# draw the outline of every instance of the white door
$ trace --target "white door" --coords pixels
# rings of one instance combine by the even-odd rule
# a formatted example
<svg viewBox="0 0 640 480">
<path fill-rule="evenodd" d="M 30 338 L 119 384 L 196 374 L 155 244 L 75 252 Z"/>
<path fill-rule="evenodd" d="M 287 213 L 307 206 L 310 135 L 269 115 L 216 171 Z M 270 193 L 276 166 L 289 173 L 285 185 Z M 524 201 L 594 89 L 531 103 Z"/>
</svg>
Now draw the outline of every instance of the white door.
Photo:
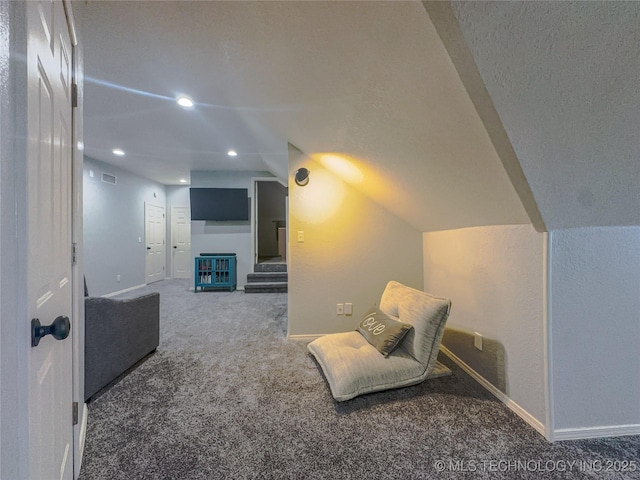
<svg viewBox="0 0 640 480">
<path fill-rule="evenodd" d="M 150 204 L 145 202 L 145 231 L 146 253 L 146 283 L 149 284 L 161 280 L 165 278 L 165 207 Z"/>
<path fill-rule="evenodd" d="M 171 206 L 171 222 L 172 278 L 191 278 L 192 264 L 193 260 L 191 256 L 191 238 L 190 207 L 176 206 Z"/>
<path fill-rule="evenodd" d="M 29 392 L 28 399 L 29 417 L 29 479 L 71 479 L 73 475 L 72 383 L 72 336 L 74 332 L 72 313 L 71 243 L 72 141 L 71 67 L 72 49 L 65 11 L 61 2 L 27 2 L 27 19 L 29 36 L 27 49 L 28 75 L 28 128 L 29 132 L 27 178 L 28 249 L 27 270 L 28 281 L 27 294 L 29 319 L 39 319 L 42 325 L 49 325 L 58 317 L 70 319 L 71 332 L 66 338 L 57 340 L 51 335 L 46 336 L 29 350 Z"/>
</svg>

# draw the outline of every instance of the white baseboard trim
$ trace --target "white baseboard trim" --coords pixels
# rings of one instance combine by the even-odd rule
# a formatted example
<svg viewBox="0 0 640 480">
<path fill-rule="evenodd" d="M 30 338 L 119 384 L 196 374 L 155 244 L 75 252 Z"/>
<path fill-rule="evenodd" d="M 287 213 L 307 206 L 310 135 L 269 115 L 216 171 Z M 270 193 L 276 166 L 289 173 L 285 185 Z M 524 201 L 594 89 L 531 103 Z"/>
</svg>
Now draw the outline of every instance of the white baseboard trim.
<svg viewBox="0 0 640 480">
<path fill-rule="evenodd" d="M 79 443 L 79 451 L 80 459 L 78 465 L 82 466 L 82 462 L 85 445 L 87 431 L 88 415 L 88 408 L 86 403 L 83 403 L 82 411 L 82 415 L 81 426 L 79 436 L 80 434 Z"/>
<path fill-rule="evenodd" d="M 135 286 L 131 287 L 118 291 L 103 295 L 102 297 L 105 298 L 109 298 L 115 296 L 135 290 L 146 286 L 146 284 L 142 284 Z"/>
<path fill-rule="evenodd" d="M 448 349 L 441 344 L 440 350 L 475 380 L 502 402 L 511 410 L 547 439 L 546 429 L 543 423 L 538 420 L 523 408 L 474 370 L 467 364 Z"/>
<path fill-rule="evenodd" d="M 245 293 L 245 291 L 244 287 L 239 287 L 237 288 L 236 288 L 235 292 L 238 292 Z M 189 289 L 190 292 L 195 292 L 195 288 L 194 286 L 190 286 Z M 228 289 L 224 290 L 218 290 L 221 292 L 227 292 L 229 293 Z M 201 290 L 197 292 L 195 293 L 199 293 L 203 291 Z M 231 293 L 233 293 L 232 291 Z"/>
<path fill-rule="evenodd" d="M 326 335 L 327 334 L 312 334 L 310 335 L 289 335 L 288 338 L 290 340 L 304 342 L 310 342 L 316 339 Z"/>
<path fill-rule="evenodd" d="M 623 425 L 611 426 L 593 427 L 558 429 L 554 430 L 554 440 L 573 440 L 597 438 L 623 436 L 636 435 L 640 435 L 640 424 L 633 424 L 631 425 Z"/>
</svg>

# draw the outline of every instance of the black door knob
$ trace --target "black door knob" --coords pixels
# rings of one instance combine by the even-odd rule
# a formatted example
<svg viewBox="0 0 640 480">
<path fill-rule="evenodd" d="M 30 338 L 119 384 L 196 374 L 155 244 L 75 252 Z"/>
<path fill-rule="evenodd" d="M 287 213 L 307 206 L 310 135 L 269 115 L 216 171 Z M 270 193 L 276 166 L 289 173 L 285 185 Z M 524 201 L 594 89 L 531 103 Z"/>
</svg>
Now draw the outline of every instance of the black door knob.
<svg viewBox="0 0 640 480">
<path fill-rule="evenodd" d="M 50 334 L 57 340 L 63 340 L 67 338 L 70 332 L 70 322 L 68 317 L 64 316 L 58 316 L 50 326 L 42 326 L 38 318 L 36 318 L 31 320 L 32 328 L 32 348 L 38 345 L 41 338 Z"/>
</svg>

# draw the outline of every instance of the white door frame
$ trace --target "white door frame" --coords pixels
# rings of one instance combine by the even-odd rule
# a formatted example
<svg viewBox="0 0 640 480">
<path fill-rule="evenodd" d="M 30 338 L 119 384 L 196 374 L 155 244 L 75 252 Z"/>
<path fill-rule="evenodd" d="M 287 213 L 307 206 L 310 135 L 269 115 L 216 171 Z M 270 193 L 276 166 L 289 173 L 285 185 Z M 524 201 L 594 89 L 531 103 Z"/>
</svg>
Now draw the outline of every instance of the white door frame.
<svg viewBox="0 0 640 480">
<path fill-rule="evenodd" d="M 278 182 L 286 188 L 289 186 L 277 177 L 251 177 L 252 188 L 251 213 L 251 258 L 253 259 L 253 263 L 251 266 L 251 270 L 253 270 L 253 265 L 257 264 L 258 257 L 257 256 L 258 251 L 257 247 L 258 237 L 258 228 L 257 224 L 258 220 L 257 216 L 258 212 L 258 205 L 257 190 L 259 182 Z"/>
<path fill-rule="evenodd" d="M 72 267 L 72 288 L 73 296 L 72 301 L 73 315 L 76 320 L 75 331 L 73 338 L 73 401 L 78 404 L 78 422 L 74 427 L 74 479 L 78 476 L 81 468 L 87 430 L 88 414 L 88 409 L 84 401 L 84 362 L 85 334 L 84 282 L 83 235 L 84 230 L 83 221 L 83 178 L 84 138 L 83 109 L 84 91 L 83 50 L 78 38 L 70 0 L 64 0 L 64 4 L 71 27 L 71 36 L 74 47 L 72 58 L 72 70 L 73 82 L 76 86 L 76 106 L 72 111 L 72 119 L 73 123 L 72 132 L 73 147 L 72 172 L 72 240 L 75 246 L 75 263 Z"/>
</svg>

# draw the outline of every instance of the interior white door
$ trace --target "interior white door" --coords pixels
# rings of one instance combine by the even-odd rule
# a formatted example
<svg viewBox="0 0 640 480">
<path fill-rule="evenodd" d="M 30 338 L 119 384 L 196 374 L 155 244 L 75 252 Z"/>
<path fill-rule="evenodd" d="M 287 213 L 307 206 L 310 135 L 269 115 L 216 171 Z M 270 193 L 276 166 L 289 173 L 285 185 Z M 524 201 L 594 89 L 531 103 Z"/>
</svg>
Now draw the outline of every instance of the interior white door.
<svg viewBox="0 0 640 480">
<path fill-rule="evenodd" d="M 191 278 L 192 266 L 193 260 L 191 256 L 191 230 L 190 207 L 182 206 L 172 206 L 171 209 L 172 265 L 172 274 L 173 278 Z"/>
<path fill-rule="evenodd" d="M 70 319 L 71 331 L 66 338 L 57 340 L 51 335 L 44 336 L 29 352 L 29 479 L 71 479 L 73 474 L 72 379 L 72 336 L 74 331 L 72 313 L 71 201 L 72 187 L 72 105 L 71 97 L 72 49 L 64 7 L 60 1 L 38 2 L 27 2 L 28 46 L 28 98 L 27 102 L 29 135 L 27 177 L 28 252 L 27 269 L 27 294 L 29 319 L 38 319 L 42 325 L 50 325 L 57 318 Z M 60 331 L 57 337 L 63 337 L 64 333 Z"/>
<path fill-rule="evenodd" d="M 146 252 L 146 283 L 148 284 L 161 280 L 165 278 L 165 208 L 145 202 L 145 230 Z"/>
</svg>

